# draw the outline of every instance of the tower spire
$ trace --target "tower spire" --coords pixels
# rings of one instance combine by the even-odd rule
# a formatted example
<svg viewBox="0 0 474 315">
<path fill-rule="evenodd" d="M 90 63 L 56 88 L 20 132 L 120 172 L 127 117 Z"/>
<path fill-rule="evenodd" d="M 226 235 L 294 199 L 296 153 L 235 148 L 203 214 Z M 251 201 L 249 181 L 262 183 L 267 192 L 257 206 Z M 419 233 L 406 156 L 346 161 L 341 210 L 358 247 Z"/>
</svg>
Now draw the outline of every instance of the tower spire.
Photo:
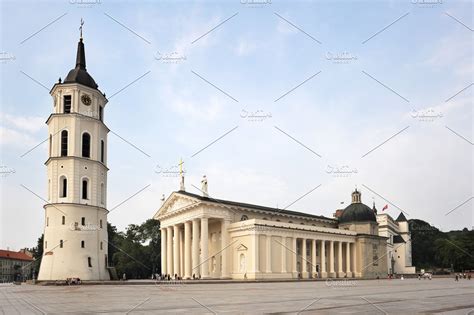
<svg viewBox="0 0 474 315">
<path fill-rule="evenodd" d="M 80 39 L 78 45 L 76 61 L 76 68 L 86 70 L 85 50 L 83 40 L 83 32 L 82 34 L 84 22 L 82 18 L 81 17 L 80 28 L 79 26 L 80 34 Z"/>
</svg>

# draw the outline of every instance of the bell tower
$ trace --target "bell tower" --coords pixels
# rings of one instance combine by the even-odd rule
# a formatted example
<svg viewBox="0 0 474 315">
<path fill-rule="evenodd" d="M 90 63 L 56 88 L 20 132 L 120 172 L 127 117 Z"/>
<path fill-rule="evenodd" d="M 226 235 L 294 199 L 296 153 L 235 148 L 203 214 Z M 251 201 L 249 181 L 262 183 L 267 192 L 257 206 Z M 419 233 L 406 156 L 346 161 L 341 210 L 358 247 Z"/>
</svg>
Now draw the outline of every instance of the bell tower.
<svg viewBox="0 0 474 315">
<path fill-rule="evenodd" d="M 107 207 L 106 201 L 107 181 L 107 135 L 109 130 L 104 123 L 104 108 L 108 101 L 86 69 L 85 49 L 82 34 L 83 21 L 81 20 L 81 35 L 78 43 L 75 68 L 70 70 L 63 83 L 60 78 L 50 91 L 53 101 L 53 110 L 47 121 L 49 136 L 48 158 L 45 164 L 47 168 L 48 202 L 45 206 L 44 249 L 38 280 L 65 280 L 69 278 L 79 278 L 83 280 L 109 280 L 108 262 Z"/>
</svg>

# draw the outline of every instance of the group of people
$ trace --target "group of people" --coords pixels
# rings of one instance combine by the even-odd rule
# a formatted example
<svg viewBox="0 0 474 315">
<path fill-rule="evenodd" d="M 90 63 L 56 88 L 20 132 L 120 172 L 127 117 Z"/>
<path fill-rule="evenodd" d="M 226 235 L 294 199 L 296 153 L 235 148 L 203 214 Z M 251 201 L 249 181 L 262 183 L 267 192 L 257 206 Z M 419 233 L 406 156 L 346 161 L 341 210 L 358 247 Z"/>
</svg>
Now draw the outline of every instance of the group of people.
<svg viewBox="0 0 474 315">
<path fill-rule="evenodd" d="M 151 279 L 154 280 L 160 280 L 158 281 L 165 280 L 169 281 L 174 280 L 183 280 L 181 276 L 179 276 L 176 274 L 173 275 L 175 276 L 168 274 L 161 274 L 155 273 L 157 274 L 152 274 Z M 193 280 L 197 280 L 201 279 L 201 275 L 196 276 L 196 274 L 193 274 L 192 277 Z"/>
<path fill-rule="evenodd" d="M 459 281 L 459 279 L 466 279 L 471 280 L 471 275 L 470 273 L 466 275 L 466 273 L 458 273 L 460 274 L 455 274 L 455 281 Z"/>
</svg>

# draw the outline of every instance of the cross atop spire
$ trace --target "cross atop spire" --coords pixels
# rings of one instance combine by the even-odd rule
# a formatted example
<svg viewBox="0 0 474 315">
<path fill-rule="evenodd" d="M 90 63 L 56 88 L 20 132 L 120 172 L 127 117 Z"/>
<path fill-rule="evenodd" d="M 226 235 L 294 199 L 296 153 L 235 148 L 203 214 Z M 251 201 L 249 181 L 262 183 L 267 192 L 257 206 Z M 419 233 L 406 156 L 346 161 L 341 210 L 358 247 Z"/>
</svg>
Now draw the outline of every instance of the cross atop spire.
<svg viewBox="0 0 474 315">
<path fill-rule="evenodd" d="M 82 33 L 84 22 L 82 18 L 81 17 L 80 28 L 79 26 L 80 34 L 80 38 L 82 41 L 83 37 Z"/>
</svg>

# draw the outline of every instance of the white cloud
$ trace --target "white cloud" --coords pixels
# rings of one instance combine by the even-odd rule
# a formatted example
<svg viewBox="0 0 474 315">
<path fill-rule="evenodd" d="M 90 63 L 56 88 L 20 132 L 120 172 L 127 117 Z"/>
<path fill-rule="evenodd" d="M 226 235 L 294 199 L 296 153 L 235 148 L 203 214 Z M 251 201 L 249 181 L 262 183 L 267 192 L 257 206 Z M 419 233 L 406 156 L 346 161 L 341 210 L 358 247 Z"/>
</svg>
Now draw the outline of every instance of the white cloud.
<svg viewBox="0 0 474 315">
<path fill-rule="evenodd" d="M 0 122 L 4 125 L 8 125 L 14 127 L 17 129 L 31 133 L 34 133 L 45 127 L 45 120 L 43 117 L 33 116 L 17 116 L 4 113 L 0 113 Z"/>
<path fill-rule="evenodd" d="M 8 128 L 1 126 L 0 127 L 0 145 L 5 145 L 5 146 L 9 145 L 16 146 L 22 148 L 26 145 L 30 146 L 35 144 L 37 142 L 29 135 L 21 132 Z"/>
</svg>

